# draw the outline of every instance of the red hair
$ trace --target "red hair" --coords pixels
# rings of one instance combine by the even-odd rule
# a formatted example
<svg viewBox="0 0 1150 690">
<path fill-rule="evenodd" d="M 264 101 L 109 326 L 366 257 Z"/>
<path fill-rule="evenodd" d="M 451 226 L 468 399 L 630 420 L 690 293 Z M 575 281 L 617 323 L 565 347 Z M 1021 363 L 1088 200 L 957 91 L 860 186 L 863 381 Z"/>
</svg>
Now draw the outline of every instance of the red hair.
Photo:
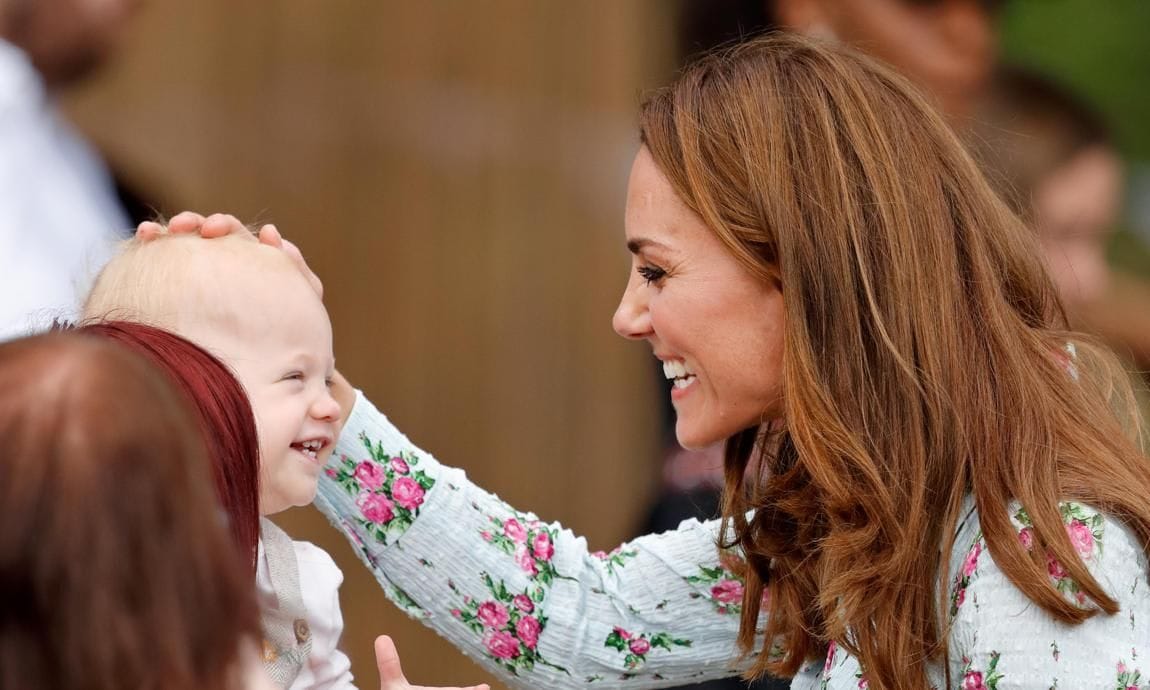
<svg viewBox="0 0 1150 690">
<path fill-rule="evenodd" d="M 52 333 L 0 344 L 0 436 L 4 441 L 0 474 L 0 689 L 58 690 L 241 690 L 247 664 L 240 654 L 242 647 L 259 644 L 259 617 L 251 577 L 222 523 L 216 519 L 219 509 L 209 477 L 205 438 L 197 427 L 193 408 L 149 359 L 117 343 L 73 333 Z"/>
<path fill-rule="evenodd" d="M 218 497 L 228 516 L 231 533 L 245 558 L 254 568 L 259 530 L 258 486 L 259 468 L 259 442 L 253 413 L 244 389 L 227 366 L 203 348 L 178 335 L 156 327 L 124 321 L 109 321 L 82 326 L 78 331 L 114 341 L 145 357 L 165 373 L 178 390 L 182 391 L 198 412 L 200 428 L 205 438 Z"/>
</svg>

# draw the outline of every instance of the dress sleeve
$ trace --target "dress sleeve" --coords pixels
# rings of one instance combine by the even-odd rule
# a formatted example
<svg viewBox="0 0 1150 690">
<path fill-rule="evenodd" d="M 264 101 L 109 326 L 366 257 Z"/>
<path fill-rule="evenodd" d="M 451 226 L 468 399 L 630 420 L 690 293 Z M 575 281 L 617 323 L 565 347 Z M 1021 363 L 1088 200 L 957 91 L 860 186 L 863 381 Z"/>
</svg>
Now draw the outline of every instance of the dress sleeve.
<svg viewBox="0 0 1150 690">
<path fill-rule="evenodd" d="M 360 393 L 336 449 L 320 480 L 316 506 L 346 536 L 393 603 L 427 625 L 512 687 L 564 689 L 597 685 L 655 688 L 730 676 L 742 670 L 735 653 L 743 582 L 735 573 L 738 555 L 717 552 L 718 522 L 685 521 L 675 530 L 630 541 L 609 552 L 589 553 L 585 539 L 559 526 L 515 509 L 468 481 L 464 471 L 444 466 L 409 441 Z"/>
<path fill-rule="evenodd" d="M 343 620 L 339 600 L 339 589 L 343 580 L 342 572 L 327 553 L 311 543 L 298 541 L 292 543 L 296 552 L 302 596 L 307 610 L 312 639 L 311 652 L 292 687 L 309 690 L 356 690 L 348 656 L 338 647 L 343 629 Z"/>
<path fill-rule="evenodd" d="M 1077 626 L 1059 622 L 1029 600 L 1011 582 L 991 558 L 981 534 L 975 530 L 965 552 L 956 555 L 950 591 L 951 609 L 954 620 L 950 640 L 951 677 L 956 685 L 967 688 L 1046 690 L 1050 688 L 1142 688 L 1150 679 L 1150 605 L 1150 591 L 1147 587 L 1147 559 L 1135 535 L 1124 525 L 1080 503 L 1062 503 L 1061 512 L 1072 542 L 1101 586 L 1122 607 L 1114 616 L 1100 612 Z M 1067 598 L 1083 607 L 1093 607 L 1059 562 L 1047 556 L 1047 568 L 1053 584 Z M 1012 516 L 1022 544 L 1030 548 L 1030 522 L 1025 512 L 1015 506 Z"/>
</svg>

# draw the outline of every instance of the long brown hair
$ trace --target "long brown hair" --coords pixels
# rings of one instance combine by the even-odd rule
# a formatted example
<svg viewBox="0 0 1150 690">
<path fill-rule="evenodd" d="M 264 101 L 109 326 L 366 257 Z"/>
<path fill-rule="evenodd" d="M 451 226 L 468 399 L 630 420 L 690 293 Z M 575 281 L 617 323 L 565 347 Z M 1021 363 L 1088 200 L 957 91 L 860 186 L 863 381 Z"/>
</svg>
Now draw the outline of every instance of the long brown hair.
<svg viewBox="0 0 1150 690">
<path fill-rule="evenodd" d="M 1012 582 L 1031 600 L 1058 620 L 1074 623 L 1118 607 L 1088 571 L 1067 537 L 1057 506 L 1062 498 L 1086 501 L 1129 525 L 1150 547 L 1150 467 L 1129 437 L 1138 422 L 1115 411 L 1133 408 L 1125 380 L 1104 350 L 1065 330 L 1064 317 L 1032 237 L 993 192 L 942 120 L 903 78 L 851 50 L 777 34 L 707 56 L 645 102 L 640 121 L 642 140 L 680 196 L 752 272 L 781 286 L 785 304 L 784 423 L 745 430 L 727 441 L 723 515 L 728 544 L 741 546 L 750 564 L 739 638 L 745 652 L 753 647 L 763 586 L 770 586 L 770 615 L 753 671 L 791 675 L 835 640 L 859 658 L 871 688 L 921 688 L 927 685 L 927 666 L 946 659 L 945 581 L 963 501 L 972 494 L 990 553 Z M 1073 606 L 1051 585 L 1041 553 L 1057 557 L 1097 609 Z M 1036 549 L 1027 553 L 1013 530 L 1007 506 L 1018 500 L 1034 521 Z M 1077 344 L 1076 376 L 1069 374 L 1064 347 Z"/>
<path fill-rule="evenodd" d="M 5 443 L 0 468 L 0 689 L 62 690 L 240 690 L 242 644 L 255 648 L 259 627 L 252 581 L 227 532 L 210 483 L 203 439 L 192 421 L 193 413 L 166 383 L 162 374 L 137 355 L 102 339 L 72 333 L 41 336 L 0 344 L 0 437 Z"/>
</svg>

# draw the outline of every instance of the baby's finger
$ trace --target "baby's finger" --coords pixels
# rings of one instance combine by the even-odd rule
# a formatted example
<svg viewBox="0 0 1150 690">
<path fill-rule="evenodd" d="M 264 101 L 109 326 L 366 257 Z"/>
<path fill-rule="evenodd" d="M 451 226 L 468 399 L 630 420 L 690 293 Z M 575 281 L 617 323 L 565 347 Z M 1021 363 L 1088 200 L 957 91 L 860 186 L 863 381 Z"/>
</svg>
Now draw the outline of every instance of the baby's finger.
<svg viewBox="0 0 1150 690">
<path fill-rule="evenodd" d="M 376 638 L 374 644 L 378 671 L 380 676 L 381 690 L 388 690 L 392 688 L 400 688 L 409 686 L 402 671 L 398 654 L 394 643 L 389 636 L 383 635 Z"/>
</svg>

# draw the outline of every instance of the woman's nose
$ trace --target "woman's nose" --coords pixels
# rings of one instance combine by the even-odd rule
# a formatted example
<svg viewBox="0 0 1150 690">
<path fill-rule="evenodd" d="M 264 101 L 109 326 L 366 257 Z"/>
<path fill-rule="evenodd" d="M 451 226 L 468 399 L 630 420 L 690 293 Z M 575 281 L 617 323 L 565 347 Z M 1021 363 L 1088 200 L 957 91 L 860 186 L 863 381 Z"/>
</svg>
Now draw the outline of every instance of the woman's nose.
<svg viewBox="0 0 1150 690">
<path fill-rule="evenodd" d="M 643 287 L 632 282 L 625 291 L 613 316 L 612 323 L 614 329 L 620 336 L 630 339 L 641 339 L 650 334 L 650 319 L 645 298 L 640 294 Z"/>
</svg>

